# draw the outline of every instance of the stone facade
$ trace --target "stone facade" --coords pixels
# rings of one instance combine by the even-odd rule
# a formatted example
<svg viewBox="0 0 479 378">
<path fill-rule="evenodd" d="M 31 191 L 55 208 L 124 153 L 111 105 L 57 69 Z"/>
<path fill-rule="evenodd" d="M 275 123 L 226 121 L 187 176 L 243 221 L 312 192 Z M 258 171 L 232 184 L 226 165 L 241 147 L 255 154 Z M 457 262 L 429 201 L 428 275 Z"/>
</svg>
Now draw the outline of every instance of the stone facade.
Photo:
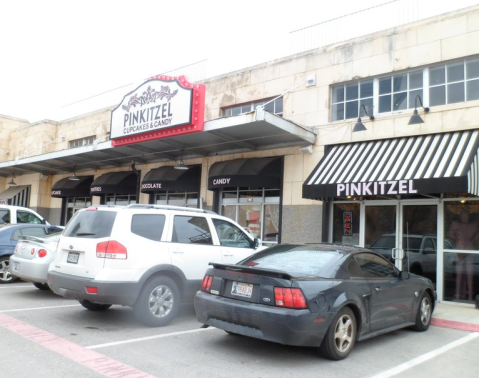
<svg viewBox="0 0 479 378">
<path fill-rule="evenodd" d="M 302 184 L 322 157 L 326 145 L 376 139 L 443 132 L 454 130 L 479 128 L 479 100 L 432 107 L 424 124 L 407 126 L 412 109 L 378 115 L 373 122 L 367 121 L 367 132 L 351 133 L 355 120 L 331 122 L 331 86 L 338 83 L 354 82 L 362 79 L 479 55 L 479 5 L 414 23 L 298 54 L 206 80 L 206 100 L 205 121 L 221 118 L 223 107 L 274 97 L 294 87 L 298 88 L 284 96 L 284 118 L 304 126 L 316 128 L 318 136 L 311 154 L 301 154 L 297 147 L 186 160 L 185 164 L 201 164 L 203 168 L 201 195 L 209 207 L 214 196 L 207 189 L 207 173 L 210 166 L 217 161 L 248 157 L 285 156 L 282 202 L 283 210 L 283 241 L 319 241 L 317 234 L 321 228 L 321 202 L 302 198 Z M 57 121 L 47 120 L 31 124 L 24 120 L 0 116 L 0 163 L 23 157 L 32 157 L 69 148 L 70 141 L 91 136 L 100 141 L 108 140 L 111 110 L 117 105 L 67 120 Z M 30 205 L 55 222 L 59 219 L 61 199 L 51 198 L 50 191 L 53 184 L 66 175 L 44 177 L 39 173 L 15 177 L 17 184 L 28 184 L 32 186 Z M 136 167 L 144 174 L 161 164 L 145 164 Z M 315 76 L 316 84 L 309 87 L 302 85 L 311 74 Z M 8 176 L 0 179 L 0 190 L 7 189 Z M 97 176 L 107 171 L 92 170 L 81 173 Z M 145 203 L 148 196 L 141 194 L 139 201 Z M 115 170 L 127 170 L 121 167 Z"/>
</svg>

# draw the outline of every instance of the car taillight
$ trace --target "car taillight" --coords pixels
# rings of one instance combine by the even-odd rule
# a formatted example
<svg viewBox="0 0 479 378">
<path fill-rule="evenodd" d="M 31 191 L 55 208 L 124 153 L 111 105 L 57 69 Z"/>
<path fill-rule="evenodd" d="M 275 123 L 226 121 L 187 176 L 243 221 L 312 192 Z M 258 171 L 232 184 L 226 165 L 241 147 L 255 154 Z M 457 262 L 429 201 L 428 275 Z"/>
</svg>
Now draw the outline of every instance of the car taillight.
<svg viewBox="0 0 479 378">
<path fill-rule="evenodd" d="M 213 276 L 207 275 L 206 274 L 202 282 L 201 289 L 201 290 L 206 292 L 210 292 L 212 280 L 213 280 Z"/>
<path fill-rule="evenodd" d="M 127 259 L 127 249 L 123 245 L 116 241 L 108 241 L 102 242 L 97 244 L 96 251 L 96 255 L 98 258 L 117 259 Z"/>
<path fill-rule="evenodd" d="M 46 256 L 47 255 L 47 251 L 43 249 L 40 249 L 38 252 L 38 257 L 42 258 Z"/>
<path fill-rule="evenodd" d="M 301 289 L 296 288 L 290 289 L 292 288 L 282 288 L 274 287 L 275 299 L 275 305 L 279 307 L 283 307 L 301 309 L 307 308 L 306 301 Z"/>
<path fill-rule="evenodd" d="M 98 292 L 98 288 L 96 287 L 88 287 L 87 285 L 86 289 L 87 293 L 92 294 L 97 294 Z"/>
</svg>

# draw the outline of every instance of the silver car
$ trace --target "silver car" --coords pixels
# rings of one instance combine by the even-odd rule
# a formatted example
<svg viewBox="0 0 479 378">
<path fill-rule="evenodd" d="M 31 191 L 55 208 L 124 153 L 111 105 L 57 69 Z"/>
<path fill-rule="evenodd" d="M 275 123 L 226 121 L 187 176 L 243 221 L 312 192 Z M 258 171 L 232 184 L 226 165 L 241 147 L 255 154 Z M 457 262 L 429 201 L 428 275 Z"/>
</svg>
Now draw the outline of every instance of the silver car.
<svg viewBox="0 0 479 378">
<path fill-rule="evenodd" d="M 10 258 L 10 271 L 12 275 L 25 281 L 32 282 L 34 286 L 41 290 L 48 290 L 50 289 L 47 283 L 47 278 L 48 268 L 50 264 L 54 259 L 59 238 L 62 233 L 56 233 L 42 238 L 38 237 L 26 236 L 22 237 L 17 244 L 14 253 Z"/>
</svg>

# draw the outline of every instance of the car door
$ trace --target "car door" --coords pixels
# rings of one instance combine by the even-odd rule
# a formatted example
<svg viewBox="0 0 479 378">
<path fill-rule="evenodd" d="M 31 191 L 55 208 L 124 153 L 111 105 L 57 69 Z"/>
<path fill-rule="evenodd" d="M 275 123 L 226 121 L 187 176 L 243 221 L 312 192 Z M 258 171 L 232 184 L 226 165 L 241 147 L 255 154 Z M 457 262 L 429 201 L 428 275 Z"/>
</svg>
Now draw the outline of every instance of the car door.
<svg viewBox="0 0 479 378">
<path fill-rule="evenodd" d="M 222 262 L 229 264 L 234 264 L 249 256 L 255 252 L 254 245 L 254 241 L 249 237 L 246 234 L 241 228 L 226 220 L 212 217 L 212 221 L 221 247 Z"/>
<path fill-rule="evenodd" d="M 399 272 L 396 267 L 384 258 L 373 253 L 360 253 L 355 256 L 364 276 L 368 281 L 371 288 L 371 294 L 369 299 L 370 313 L 371 331 L 376 331 L 403 323 L 409 320 L 411 317 L 414 295 L 414 289 L 408 281 L 400 278 Z"/>
<path fill-rule="evenodd" d="M 188 281 L 194 281 L 201 282 L 210 262 L 222 262 L 221 253 L 220 248 L 213 245 L 213 241 L 210 226 L 205 216 L 195 215 L 174 215 L 172 220 L 171 235 L 171 242 L 169 245 L 170 256 L 172 264 L 182 271 Z"/>
</svg>

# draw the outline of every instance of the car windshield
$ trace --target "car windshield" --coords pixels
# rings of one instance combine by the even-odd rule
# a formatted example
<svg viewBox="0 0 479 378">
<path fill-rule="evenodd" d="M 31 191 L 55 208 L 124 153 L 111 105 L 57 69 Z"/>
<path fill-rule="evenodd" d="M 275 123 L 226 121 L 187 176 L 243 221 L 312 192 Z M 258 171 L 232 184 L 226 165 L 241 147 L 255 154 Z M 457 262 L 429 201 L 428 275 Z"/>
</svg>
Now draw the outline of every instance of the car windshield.
<svg viewBox="0 0 479 378">
<path fill-rule="evenodd" d="M 317 277 L 332 278 L 339 267 L 339 261 L 343 253 L 333 249 L 330 250 L 316 246 L 278 245 L 253 255 L 238 264 L 241 265 L 271 270 L 275 270 L 284 272 L 294 277 Z"/>
<path fill-rule="evenodd" d="M 69 237 L 99 238 L 108 237 L 110 236 L 114 221 L 117 213 L 113 211 L 86 210 L 84 211 L 77 212 L 65 228 L 63 235 Z"/>
</svg>

